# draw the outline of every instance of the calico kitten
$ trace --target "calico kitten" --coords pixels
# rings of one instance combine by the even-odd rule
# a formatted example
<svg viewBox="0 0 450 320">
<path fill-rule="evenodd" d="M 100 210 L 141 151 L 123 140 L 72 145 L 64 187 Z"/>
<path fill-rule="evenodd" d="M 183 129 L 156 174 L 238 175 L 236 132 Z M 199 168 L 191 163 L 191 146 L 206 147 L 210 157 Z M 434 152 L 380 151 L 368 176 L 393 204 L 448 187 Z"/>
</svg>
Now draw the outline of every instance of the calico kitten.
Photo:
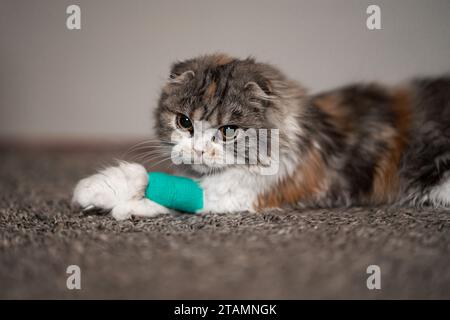
<svg viewBox="0 0 450 320">
<path fill-rule="evenodd" d="M 377 85 L 353 85 L 315 95 L 308 95 L 304 89 L 271 65 L 257 62 L 251 58 L 242 60 L 216 53 L 173 64 L 169 81 L 163 88 L 155 115 L 157 120 L 156 131 L 161 143 L 161 148 L 169 154 L 178 151 L 183 157 L 207 160 L 201 163 L 176 165 L 187 175 L 196 177 L 204 190 L 204 207 L 200 212 L 260 211 L 269 208 L 281 208 L 290 206 L 323 207 L 384 204 L 450 206 L 450 77 L 414 80 L 401 87 L 387 88 Z M 139 164 L 123 163 L 80 181 L 75 190 L 74 202 L 84 207 L 94 207 L 112 211 L 112 215 L 118 219 L 126 219 L 132 215 L 151 216 L 171 211 L 143 197 L 147 181 L 146 170 Z M 278 130 L 278 171 L 269 175 L 261 174 L 262 162 L 224 165 L 219 160 L 228 155 L 225 146 L 235 140 L 238 132 L 261 128 Z M 247 158 L 246 154 L 237 154 L 235 149 L 231 156 Z"/>
</svg>

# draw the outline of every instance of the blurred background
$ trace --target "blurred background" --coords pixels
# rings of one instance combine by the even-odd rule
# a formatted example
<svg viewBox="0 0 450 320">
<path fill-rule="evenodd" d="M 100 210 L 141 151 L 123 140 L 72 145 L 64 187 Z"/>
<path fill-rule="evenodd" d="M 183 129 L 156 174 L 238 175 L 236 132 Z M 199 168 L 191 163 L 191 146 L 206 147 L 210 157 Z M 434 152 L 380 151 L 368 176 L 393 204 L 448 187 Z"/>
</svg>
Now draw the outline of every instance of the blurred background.
<svg viewBox="0 0 450 320">
<path fill-rule="evenodd" d="M 312 1 L 290 0 L 231 0 L 227 1 L 209 0 L 134 0 L 126 1 L 110 0 L 80 1 L 44 0 L 36 1 L 0 0 L 0 141 L 44 141 L 128 141 L 142 139 L 152 134 L 152 110 L 155 106 L 160 88 L 168 75 L 170 65 L 176 60 L 219 51 L 242 57 L 252 55 L 263 61 L 273 63 L 314 92 L 356 81 L 379 81 L 394 83 L 415 75 L 434 75 L 450 71 L 450 0 L 379 0 L 375 1 L 355 0 L 318 0 Z M 68 30 L 66 26 L 66 9 L 71 3 L 81 6 L 81 30 Z M 368 30 L 366 26 L 366 9 L 372 3 L 381 7 L 381 30 Z"/>
<path fill-rule="evenodd" d="M 450 72 L 450 0 L 164 0 L 0 0 L 0 299 L 49 298 L 122 298 L 243 299 L 355 298 L 359 299 L 390 298 L 450 298 L 450 224 L 448 210 L 397 208 L 354 208 L 310 210 L 289 210 L 260 214 L 172 215 L 118 222 L 108 215 L 81 212 L 70 205 L 75 182 L 105 167 L 116 164 L 116 158 L 142 162 L 150 172 L 169 170 L 153 152 L 134 144 L 152 136 L 153 113 L 160 90 L 174 61 L 208 53 L 223 52 L 243 58 L 252 55 L 262 61 L 273 63 L 313 92 L 361 81 L 377 81 L 392 84 L 416 75 L 436 75 Z M 368 290 L 366 267 L 373 264 L 379 265 L 383 273 L 382 290 Z M 68 290 L 66 267 L 77 264 L 82 270 L 82 290 Z M 371 3 L 381 7 L 381 30 L 368 30 L 366 9 Z M 81 7 L 81 30 L 67 30 L 67 6 L 75 4 Z"/>
</svg>

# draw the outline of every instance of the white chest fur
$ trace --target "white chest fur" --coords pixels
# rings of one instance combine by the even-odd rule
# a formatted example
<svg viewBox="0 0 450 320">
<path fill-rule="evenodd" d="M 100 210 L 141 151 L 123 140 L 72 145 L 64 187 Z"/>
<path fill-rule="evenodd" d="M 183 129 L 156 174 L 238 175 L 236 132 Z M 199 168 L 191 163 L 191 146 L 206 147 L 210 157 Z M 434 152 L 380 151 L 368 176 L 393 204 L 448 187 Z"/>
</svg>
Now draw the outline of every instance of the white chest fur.
<svg viewBox="0 0 450 320">
<path fill-rule="evenodd" d="M 255 211 L 254 206 L 259 195 L 270 190 L 278 181 L 291 171 L 291 164 L 282 163 L 279 172 L 273 175 L 261 175 L 260 173 L 254 172 L 246 168 L 231 168 L 222 173 L 205 177 L 200 180 L 200 184 L 204 191 L 204 207 L 200 212 L 225 212 L 248 211 Z"/>
</svg>

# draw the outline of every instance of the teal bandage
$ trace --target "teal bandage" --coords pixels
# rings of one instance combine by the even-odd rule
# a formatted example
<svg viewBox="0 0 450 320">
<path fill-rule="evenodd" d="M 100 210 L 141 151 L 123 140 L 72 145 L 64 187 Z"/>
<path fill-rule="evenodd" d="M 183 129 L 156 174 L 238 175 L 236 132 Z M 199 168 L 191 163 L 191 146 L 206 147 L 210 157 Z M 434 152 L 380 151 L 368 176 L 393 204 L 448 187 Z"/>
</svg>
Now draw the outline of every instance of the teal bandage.
<svg viewBox="0 0 450 320">
<path fill-rule="evenodd" d="M 159 172 L 148 172 L 149 180 L 145 195 L 151 200 L 165 207 L 186 212 L 194 213 L 198 210 L 203 208 L 203 191 L 196 181 L 189 178 L 171 175 Z"/>
</svg>

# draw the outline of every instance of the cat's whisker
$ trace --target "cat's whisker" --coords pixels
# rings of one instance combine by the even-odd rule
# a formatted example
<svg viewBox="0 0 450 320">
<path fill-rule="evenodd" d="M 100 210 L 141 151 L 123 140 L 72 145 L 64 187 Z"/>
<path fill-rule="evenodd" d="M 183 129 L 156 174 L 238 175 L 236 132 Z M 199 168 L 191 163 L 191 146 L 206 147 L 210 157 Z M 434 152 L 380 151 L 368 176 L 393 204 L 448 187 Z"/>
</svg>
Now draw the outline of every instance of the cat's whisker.
<svg viewBox="0 0 450 320">
<path fill-rule="evenodd" d="M 166 146 L 142 146 L 140 147 L 135 149 L 131 152 L 129 153 L 132 154 L 138 152 L 145 152 L 145 150 L 152 151 L 154 150 L 159 151 L 166 151 L 164 150 L 170 151 L 171 148 Z"/>
<path fill-rule="evenodd" d="M 151 140 L 146 140 L 139 142 L 129 147 L 126 152 L 127 152 L 138 146 L 146 144 L 150 142 L 154 142 Z"/>
<path fill-rule="evenodd" d="M 139 145 L 136 145 L 128 149 L 128 153 L 131 153 L 135 151 L 135 150 L 139 150 L 143 148 L 169 148 L 173 146 L 168 144 L 167 144 L 159 142 L 151 142 L 143 143 Z"/>
<path fill-rule="evenodd" d="M 164 158 L 157 162 L 152 164 L 153 165 L 148 166 L 150 167 L 154 167 L 162 163 L 171 159 L 171 157 L 166 157 L 168 158 Z"/>
<path fill-rule="evenodd" d="M 152 152 L 166 152 L 166 153 L 170 152 L 171 148 L 155 148 L 151 147 L 153 148 L 141 148 L 136 150 L 129 154 L 130 156 L 134 156 L 139 155 L 143 153 Z"/>
<path fill-rule="evenodd" d="M 173 145 L 173 142 L 166 141 L 159 139 L 148 139 L 146 140 L 145 140 L 135 144 L 129 148 L 127 150 L 124 154 L 124 156 L 125 156 L 132 152 L 137 148 L 143 146 L 153 146 L 157 147 L 161 146 L 165 146 L 169 147 L 169 146 Z"/>
<path fill-rule="evenodd" d="M 166 156 L 169 154 L 165 152 L 146 152 L 134 157 L 135 162 L 136 161 L 141 160 L 139 161 L 144 161 L 145 158 L 153 156 Z"/>
<path fill-rule="evenodd" d="M 124 156 L 128 156 L 129 155 L 140 151 L 141 150 L 162 150 L 169 149 L 172 147 L 161 145 L 140 145 L 142 146 L 135 147 L 135 148 L 124 153 Z"/>
<path fill-rule="evenodd" d="M 158 157 L 172 157 L 168 154 L 164 153 L 155 153 L 157 154 L 152 153 L 149 153 L 145 154 L 140 157 L 140 161 L 146 161 L 150 159 L 152 159 Z"/>
</svg>

